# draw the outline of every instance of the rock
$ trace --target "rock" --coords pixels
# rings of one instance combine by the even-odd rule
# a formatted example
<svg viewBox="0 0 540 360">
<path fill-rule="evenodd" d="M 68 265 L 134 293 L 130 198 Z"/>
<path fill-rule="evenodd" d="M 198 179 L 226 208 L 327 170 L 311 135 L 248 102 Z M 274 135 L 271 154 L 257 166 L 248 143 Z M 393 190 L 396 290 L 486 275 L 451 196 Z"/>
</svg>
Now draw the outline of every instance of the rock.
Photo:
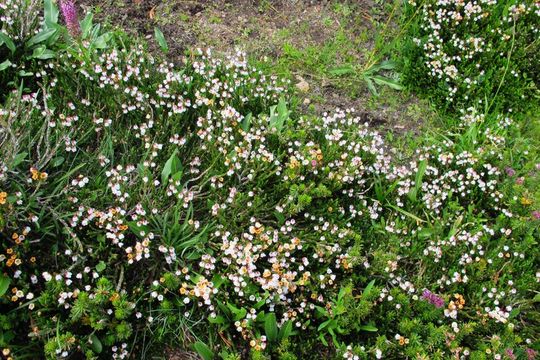
<svg viewBox="0 0 540 360">
<path fill-rule="evenodd" d="M 296 88 L 302 92 L 308 92 L 310 88 L 310 87 L 307 81 L 300 76 L 295 77 L 300 81 L 297 83 L 296 84 Z"/>
</svg>

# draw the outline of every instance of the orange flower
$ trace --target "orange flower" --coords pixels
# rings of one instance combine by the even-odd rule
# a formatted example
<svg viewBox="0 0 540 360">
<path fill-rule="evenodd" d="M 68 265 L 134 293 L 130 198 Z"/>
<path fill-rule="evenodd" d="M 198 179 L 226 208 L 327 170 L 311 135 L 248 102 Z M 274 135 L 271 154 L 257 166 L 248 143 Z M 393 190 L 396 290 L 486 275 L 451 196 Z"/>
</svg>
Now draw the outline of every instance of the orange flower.
<svg viewBox="0 0 540 360">
<path fill-rule="evenodd" d="M 32 180 L 38 180 L 39 178 L 39 173 L 37 169 L 33 167 L 29 169 L 31 174 Z"/>
</svg>

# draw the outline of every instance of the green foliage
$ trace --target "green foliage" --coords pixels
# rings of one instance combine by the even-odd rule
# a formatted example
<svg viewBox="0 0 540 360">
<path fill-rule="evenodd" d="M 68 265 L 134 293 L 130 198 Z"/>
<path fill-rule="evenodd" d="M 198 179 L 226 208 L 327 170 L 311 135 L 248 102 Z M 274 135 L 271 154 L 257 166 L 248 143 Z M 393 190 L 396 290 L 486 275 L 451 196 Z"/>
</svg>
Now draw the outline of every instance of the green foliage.
<svg viewBox="0 0 540 360">
<path fill-rule="evenodd" d="M 512 1 L 487 2 L 480 4 L 474 9 L 470 9 L 457 2 L 440 3 L 429 0 L 417 3 L 409 2 L 403 16 L 409 23 L 408 33 L 403 43 L 403 77 L 406 84 L 415 91 L 429 98 L 440 107 L 456 112 L 471 106 L 487 110 L 495 108 L 504 111 L 517 108 L 522 111 L 538 104 L 539 92 L 537 85 L 540 79 L 538 57 L 537 25 L 539 20 L 538 4 L 531 1 L 516 2 Z"/>
<path fill-rule="evenodd" d="M 514 353 L 521 358 L 538 350 L 538 290 L 539 187 L 538 118 L 515 109 L 512 114 L 499 112 L 509 102 L 518 107 L 521 102 L 505 95 L 515 84 L 490 73 L 492 87 L 466 89 L 470 100 L 459 118 L 448 115 L 445 127 L 407 140 L 376 132 L 348 109 L 318 116 L 301 116 L 286 84 L 249 65 L 244 56 L 214 57 L 208 52 L 190 53 L 177 67 L 148 53 L 144 45 L 120 31 L 107 32 L 88 13 L 81 22 L 81 38 L 72 39 L 58 22 L 58 9 L 47 0 L 38 32 L 14 39 L 11 32 L 1 32 L 1 50 L 15 66 L 2 71 L 3 98 L 0 113 L 0 306 L 0 344 L 18 357 L 150 358 L 168 349 L 183 349 L 207 359 L 223 359 L 382 358 L 450 359 L 467 351 L 473 359 Z M 375 93 L 377 84 L 399 89 L 394 63 L 381 60 L 385 52 L 372 51 L 365 64 L 334 71 L 335 77 L 360 76 Z M 332 54 L 347 40 L 342 38 L 324 53 L 285 47 L 288 58 L 329 75 Z M 516 49 L 506 73 L 525 66 L 524 53 Z M 20 69 L 32 69 L 34 84 L 20 86 Z M 417 72 L 427 90 L 441 85 L 423 72 Z M 409 74 L 414 55 L 406 55 L 405 73 Z M 375 50 L 381 50 L 388 35 L 380 35 Z M 161 31 L 155 30 L 156 40 L 166 49 Z M 348 6 L 336 6 L 337 13 L 350 13 Z M 28 60 L 27 50 L 45 58 Z M 487 29 L 470 28 L 474 36 Z M 515 35 L 514 46 L 526 40 Z M 469 30 L 461 26 L 458 34 L 467 35 Z M 421 30 L 403 26 L 411 34 Z"/>
</svg>

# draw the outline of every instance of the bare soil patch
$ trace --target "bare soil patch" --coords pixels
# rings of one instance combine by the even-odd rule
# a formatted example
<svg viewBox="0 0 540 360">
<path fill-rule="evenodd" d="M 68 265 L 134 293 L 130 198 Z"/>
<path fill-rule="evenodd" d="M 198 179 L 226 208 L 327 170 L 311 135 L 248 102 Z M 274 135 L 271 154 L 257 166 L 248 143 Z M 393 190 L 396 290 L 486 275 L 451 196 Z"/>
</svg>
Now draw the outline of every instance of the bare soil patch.
<svg viewBox="0 0 540 360">
<path fill-rule="evenodd" d="M 275 61 L 283 55 L 285 46 L 301 49 L 308 47 L 316 48 L 331 45 L 339 29 L 346 28 L 351 42 L 363 35 L 363 42 L 336 56 L 346 56 L 362 62 L 373 41 L 369 34 L 375 31 L 373 23 L 384 20 L 378 4 L 370 0 L 342 2 L 319 0 L 166 0 L 79 0 L 81 8 L 95 12 L 97 18 L 148 39 L 151 49 L 157 50 L 157 45 L 153 39 L 155 26 L 159 27 L 167 39 L 170 50 L 168 55 L 172 61 L 177 61 L 187 50 L 197 48 L 212 48 L 214 52 L 224 53 L 240 49 L 255 57 L 268 57 L 270 61 Z M 416 100 L 412 98 L 395 106 L 390 106 L 383 104 L 379 107 L 367 109 L 366 102 L 373 96 L 365 89 L 346 89 L 333 86 L 318 76 L 300 70 L 298 74 L 309 83 L 309 91 L 299 95 L 307 97 L 304 108 L 319 114 L 339 108 L 353 108 L 370 123 L 386 130 L 391 129 L 397 132 L 416 131 L 419 127 L 419 120 L 408 109 L 411 104 L 416 104 Z M 345 4 L 342 9 L 353 9 L 354 13 L 344 12 L 337 3 Z M 336 58 L 334 63 L 340 63 L 341 59 Z"/>
</svg>

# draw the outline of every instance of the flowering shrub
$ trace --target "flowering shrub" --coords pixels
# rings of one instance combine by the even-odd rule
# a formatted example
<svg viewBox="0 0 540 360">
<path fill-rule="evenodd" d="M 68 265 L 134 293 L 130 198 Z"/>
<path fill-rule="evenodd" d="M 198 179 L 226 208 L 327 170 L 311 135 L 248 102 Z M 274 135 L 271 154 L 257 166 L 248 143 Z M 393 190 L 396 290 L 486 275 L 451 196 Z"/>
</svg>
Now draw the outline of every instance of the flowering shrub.
<svg viewBox="0 0 540 360">
<path fill-rule="evenodd" d="M 482 108 L 494 106 L 504 109 L 518 105 L 524 106 L 538 97 L 539 70 L 537 39 L 540 33 L 540 4 L 536 1 L 493 1 L 429 0 L 417 3 L 410 0 L 406 14 L 410 17 L 417 16 L 417 21 L 411 31 L 411 41 L 406 45 L 405 60 L 405 81 L 415 89 L 434 99 L 444 106 L 456 109 L 472 105 Z"/>
<path fill-rule="evenodd" d="M 535 261 L 539 258 L 537 208 L 526 185 L 539 183 L 540 168 L 527 169 L 527 179 L 519 166 L 527 155 L 517 144 L 510 163 L 507 156 L 515 126 L 509 118 L 480 114 L 473 107 L 464 112 L 453 134 L 417 140 L 414 150 L 399 147 L 371 128 L 349 108 L 317 116 L 301 116 L 289 107 L 289 84 L 252 68 L 242 53 L 217 58 L 208 51 L 198 51 L 176 65 L 155 59 L 140 45 L 120 33 L 107 33 L 109 47 L 90 39 L 67 40 L 55 58 L 45 62 L 35 91 L 17 88 L 9 92 L 0 110 L 0 303 L 0 343 L 4 357 L 87 358 L 146 358 L 170 347 L 195 351 L 204 358 L 399 358 L 534 358 L 538 348 L 537 296 L 540 280 Z"/>
</svg>

